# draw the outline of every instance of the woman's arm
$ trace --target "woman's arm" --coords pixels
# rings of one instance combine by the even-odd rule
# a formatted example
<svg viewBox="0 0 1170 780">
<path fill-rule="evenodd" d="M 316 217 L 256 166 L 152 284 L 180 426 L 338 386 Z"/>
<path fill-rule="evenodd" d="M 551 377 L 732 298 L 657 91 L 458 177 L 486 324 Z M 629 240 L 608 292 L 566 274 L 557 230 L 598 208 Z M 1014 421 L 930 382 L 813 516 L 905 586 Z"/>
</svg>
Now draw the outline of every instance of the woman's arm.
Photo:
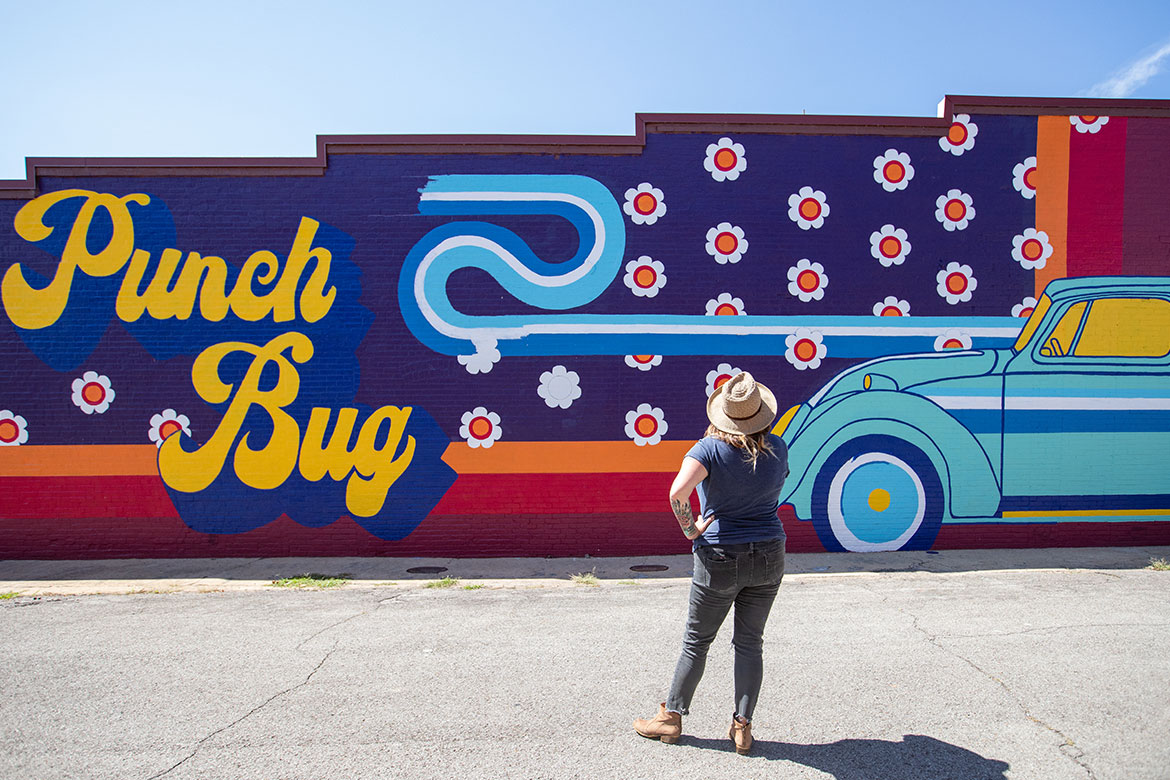
<svg viewBox="0 0 1170 780">
<path fill-rule="evenodd" d="M 706 468 L 698 461 L 690 457 L 684 457 L 681 467 L 672 484 L 670 491 L 670 503 L 675 516 L 685 536 L 692 540 L 702 534 L 712 522 L 713 517 L 696 521 L 691 507 L 690 498 L 693 491 L 708 475 Z"/>
</svg>

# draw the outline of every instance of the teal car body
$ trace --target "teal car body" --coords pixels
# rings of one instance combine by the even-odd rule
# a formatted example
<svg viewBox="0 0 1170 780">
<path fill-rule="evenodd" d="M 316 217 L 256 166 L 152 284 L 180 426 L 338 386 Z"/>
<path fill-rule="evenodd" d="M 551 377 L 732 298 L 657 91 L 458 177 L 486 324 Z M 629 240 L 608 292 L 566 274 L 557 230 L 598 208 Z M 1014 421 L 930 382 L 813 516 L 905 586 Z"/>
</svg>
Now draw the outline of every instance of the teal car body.
<svg viewBox="0 0 1170 780">
<path fill-rule="evenodd" d="M 1051 281 L 1011 349 L 979 349 L 882 357 L 850 368 L 835 376 L 805 403 L 788 411 L 774 429 L 788 443 L 791 475 L 781 500 L 792 506 L 798 519 L 812 521 L 826 549 L 859 551 L 930 548 L 943 523 L 1034 523 L 1076 519 L 1097 521 L 1170 520 L 1170 277 L 1088 277 Z"/>
</svg>

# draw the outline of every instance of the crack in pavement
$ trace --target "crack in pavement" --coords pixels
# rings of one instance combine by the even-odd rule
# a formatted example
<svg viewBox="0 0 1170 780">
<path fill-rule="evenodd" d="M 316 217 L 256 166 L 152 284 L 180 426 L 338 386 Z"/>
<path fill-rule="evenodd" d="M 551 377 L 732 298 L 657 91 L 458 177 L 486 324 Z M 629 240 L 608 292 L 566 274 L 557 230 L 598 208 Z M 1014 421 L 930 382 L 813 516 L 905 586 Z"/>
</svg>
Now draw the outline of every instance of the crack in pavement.
<svg viewBox="0 0 1170 780">
<path fill-rule="evenodd" d="M 336 640 L 334 644 L 313 669 L 302 681 L 271 696 L 263 702 L 245 714 L 228 724 L 212 732 L 198 741 L 189 755 L 165 770 L 152 776 L 147 780 L 156 780 L 167 775 L 191 759 L 195 757 L 204 743 L 216 736 L 232 728 L 268 706 L 272 702 L 308 684 L 312 678 L 322 667 L 336 649 L 341 640 Z"/>
<path fill-rule="evenodd" d="M 303 646 L 321 634 L 346 623 L 371 613 L 371 611 L 376 611 L 386 604 L 404 596 L 407 592 L 403 591 L 383 598 L 380 598 L 377 605 L 371 610 L 367 608 L 355 614 L 337 621 L 319 630 L 300 642 L 295 649 L 299 651 Z"/>
<path fill-rule="evenodd" d="M 932 634 L 919 624 L 919 617 L 894 604 L 894 609 L 911 620 L 913 628 L 922 634 L 932 646 L 962 661 L 981 674 L 996 683 L 1012 698 L 1028 720 L 1054 734 L 1062 741 L 1059 747 L 1061 754 L 1075 763 L 1084 770 L 1090 780 L 1096 780 L 1095 772 L 1084 760 L 1085 753 L 1071 738 L 1062 731 L 1034 715 L 1020 696 L 1013 691 L 1002 679 L 985 670 L 976 663 L 959 652 L 947 647 L 939 642 L 939 635 Z M 875 591 L 867 585 L 863 585 L 871 594 L 878 597 L 882 603 L 888 603 L 889 597 Z M 1005 634 L 992 634 L 986 636 L 1002 636 Z M 948 638 L 958 635 L 947 635 Z M 1017 633 L 1029 633 L 1026 631 Z"/>
<path fill-rule="evenodd" d="M 1053 626 L 1039 627 L 1010 632 L 996 633 L 992 632 L 980 634 L 937 634 L 933 636 L 949 639 L 954 638 L 972 638 L 1016 636 L 1079 628 L 1168 628 L 1170 624 L 1166 623 L 1080 623 L 1076 624 L 1064 624 Z"/>
<path fill-rule="evenodd" d="M 167 769 L 152 776 L 146 780 L 157 780 L 167 775 L 196 756 L 205 742 L 236 726 L 265 708 L 274 701 L 302 687 L 306 686 L 337 649 L 341 640 L 337 637 L 329 649 L 308 675 L 300 682 L 276 693 L 237 719 L 217 729 L 199 740 L 188 755 Z M 379 599 L 378 603 L 373 609 L 367 608 L 355 614 L 333 623 L 319 630 L 298 644 L 295 650 L 299 651 L 309 641 L 327 631 L 379 609 L 384 605 L 406 594 L 403 592 Z"/>
</svg>

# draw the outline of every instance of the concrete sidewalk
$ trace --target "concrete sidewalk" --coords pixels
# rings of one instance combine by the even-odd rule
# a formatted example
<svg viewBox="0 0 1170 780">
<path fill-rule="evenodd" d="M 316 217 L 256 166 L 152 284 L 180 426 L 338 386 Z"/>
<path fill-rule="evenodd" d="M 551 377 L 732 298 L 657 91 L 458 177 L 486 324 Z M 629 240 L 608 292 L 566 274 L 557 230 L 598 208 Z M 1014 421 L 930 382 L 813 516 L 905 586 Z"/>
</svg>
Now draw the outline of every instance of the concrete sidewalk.
<svg viewBox="0 0 1170 780">
<path fill-rule="evenodd" d="M 637 737 L 629 722 L 652 711 L 666 694 L 687 610 L 686 558 L 661 559 L 672 568 L 660 573 L 631 573 L 635 560 L 446 561 L 337 559 L 52 563 L 2 562 L 0 589 L 121 593 L 137 588 L 215 591 L 79 596 L 22 595 L 0 601 L 0 778 L 116 780 L 309 780 L 530 778 L 738 780 L 754 777 L 849 780 L 1162 780 L 1170 775 L 1170 664 L 1170 572 L 1148 569 L 1150 558 L 1170 556 L 1169 548 L 795 556 L 765 634 L 766 678 L 755 720 L 754 755 L 737 757 L 726 737 L 732 704 L 731 620 L 714 644 L 680 744 L 670 746 Z M 355 583 L 331 591 L 289 591 L 264 587 L 272 578 L 306 571 L 353 574 Z M 458 584 L 428 588 L 405 569 L 430 563 L 446 566 Z M 597 565 L 598 587 L 573 584 L 566 577 Z"/>
<path fill-rule="evenodd" d="M 69 561 L 0 560 L 0 594 L 13 593 L 24 596 L 252 590 L 269 587 L 274 580 L 311 573 L 348 577 L 347 587 L 370 587 L 389 583 L 418 584 L 445 577 L 496 587 L 546 587 L 571 584 L 572 574 L 591 573 L 601 580 L 688 580 L 692 571 L 690 555 L 616 558 L 218 558 L 196 559 L 132 559 Z M 1170 561 L 1170 547 L 1063 548 L 1019 550 L 961 550 L 851 554 L 790 554 L 787 558 L 787 575 L 916 572 L 945 573 L 1010 570 L 1088 570 L 1143 569 L 1156 557 Z"/>
</svg>

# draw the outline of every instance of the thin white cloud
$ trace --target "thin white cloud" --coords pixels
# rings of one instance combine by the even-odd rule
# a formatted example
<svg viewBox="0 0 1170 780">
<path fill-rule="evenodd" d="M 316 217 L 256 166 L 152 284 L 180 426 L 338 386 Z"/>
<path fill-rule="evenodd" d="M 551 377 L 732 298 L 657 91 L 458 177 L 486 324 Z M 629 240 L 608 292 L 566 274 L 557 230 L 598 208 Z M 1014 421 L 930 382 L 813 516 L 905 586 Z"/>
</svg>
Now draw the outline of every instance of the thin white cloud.
<svg viewBox="0 0 1170 780">
<path fill-rule="evenodd" d="M 1170 42 L 1166 42 L 1154 52 L 1134 62 L 1110 78 L 1091 87 L 1088 92 L 1091 96 L 1120 98 L 1130 96 L 1150 79 L 1162 70 L 1163 62 L 1170 54 Z"/>
</svg>

